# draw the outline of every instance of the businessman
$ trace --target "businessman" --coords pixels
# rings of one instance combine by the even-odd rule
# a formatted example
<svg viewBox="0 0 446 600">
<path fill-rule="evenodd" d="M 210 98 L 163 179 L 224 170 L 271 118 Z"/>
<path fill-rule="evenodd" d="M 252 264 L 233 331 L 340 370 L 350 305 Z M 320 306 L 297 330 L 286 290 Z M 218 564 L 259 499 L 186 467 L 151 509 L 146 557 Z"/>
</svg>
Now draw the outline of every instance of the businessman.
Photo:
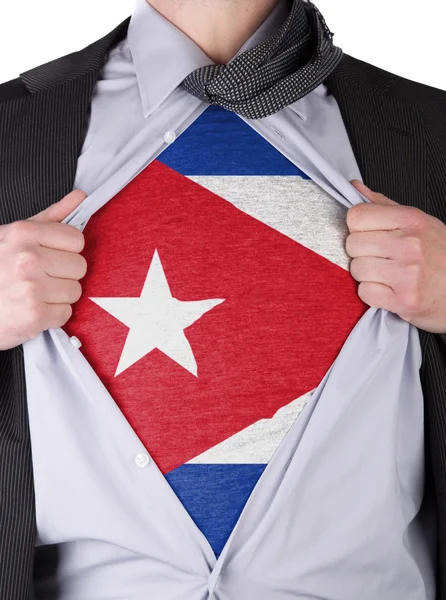
<svg viewBox="0 0 446 600">
<path fill-rule="evenodd" d="M 446 410 L 446 92 L 396 76 L 342 53 L 318 8 L 303 0 L 176 1 L 137 0 L 132 16 L 89 47 L 28 71 L 0 87 L 0 599 L 148 599 L 198 600 L 316 598 L 347 600 L 442 600 L 446 598 Z"/>
</svg>

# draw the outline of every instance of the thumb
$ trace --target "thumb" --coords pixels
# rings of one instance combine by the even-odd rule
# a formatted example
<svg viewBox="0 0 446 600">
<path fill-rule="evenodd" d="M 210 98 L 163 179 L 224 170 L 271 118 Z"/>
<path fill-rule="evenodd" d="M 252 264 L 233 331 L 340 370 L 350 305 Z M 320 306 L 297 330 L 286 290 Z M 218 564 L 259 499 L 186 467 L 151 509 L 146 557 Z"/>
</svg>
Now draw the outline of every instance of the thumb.
<svg viewBox="0 0 446 600">
<path fill-rule="evenodd" d="M 397 202 L 390 199 L 383 194 L 375 192 L 371 190 L 364 184 L 360 181 L 355 179 L 349 182 L 362 194 L 369 200 L 375 204 L 386 205 L 400 205 Z"/>
<path fill-rule="evenodd" d="M 75 189 L 64 197 L 59 201 L 53 204 L 46 209 L 29 218 L 29 220 L 52 222 L 61 222 L 75 209 L 76 209 L 87 196 L 85 192 L 79 189 Z"/>
</svg>

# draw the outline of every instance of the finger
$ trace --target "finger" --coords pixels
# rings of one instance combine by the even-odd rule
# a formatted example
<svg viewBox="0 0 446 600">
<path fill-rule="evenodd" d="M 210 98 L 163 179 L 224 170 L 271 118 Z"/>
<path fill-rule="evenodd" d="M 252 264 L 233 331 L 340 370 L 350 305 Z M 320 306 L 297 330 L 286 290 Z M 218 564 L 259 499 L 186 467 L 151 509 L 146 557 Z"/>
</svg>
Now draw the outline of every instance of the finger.
<svg viewBox="0 0 446 600">
<path fill-rule="evenodd" d="M 383 284 L 375 282 L 361 282 L 358 287 L 358 295 L 363 302 L 371 307 L 382 308 L 394 313 L 398 314 L 399 304 L 398 299 L 392 288 Z"/>
<path fill-rule="evenodd" d="M 15 221 L 7 226 L 5 238 L 11 243 L 22 246 L 38 244 L 45 247 L 74 252 L 80 252 L 84 246 L 84 235 L 77 228 L 65 224 L 55 223 L 39 223 L 29 220 Z"/>
<path fill-rule="evenodd" d="M 82 251 L 85 245 L 85 241 L 84 234 L 76 228 L 70 225 L 59 223 L 53 223 L 45 223 L 45 227 L 39 227 L 36 240 L 41 246 L 64 251 L 78 253 Z"/>
<path fill-rule="evenodd" d="M 401 249 L 402 241 L 405 237 L 405 233 L 399 230 L 385 231 L 355 232 L 347 236 L 346 241 L 346 252 L 352 258 L 363 256 L 370 256 L 394 259 L 401 255 Z"/>
<path fill-rule="evenodd" d="M 82 255 L 76 253 L 42 247 L 39 251 L 41 258 L 42 268 L 47 275 L 54 278 L 65 279 L 80 280 L 85 276 L 87 269 L 87 263 L 85 259 Z"/>
<path fill-rule="evenodd" d="M 347 225 L 351 233 L 358 231 L 388 230 L 407 229 L 418 224 L 420 220 L 420 210 L 414 207 L 398 206 L 384 206 L 375 204 L 359 203 L 350 208 L 347 212 Z"/>
<path fill-rule="evenodd" d="M 363 183 L 358 180 L 351 180 L 352 185 L 369 200 L 375 203 L 385 205 L 399 205 L 396 201 L 392 200 L 383 194 L 378 192 L 374 192 Z"/>
<path fill-rule="evenodd" d="M 375 204 L 392 206 L 399 206 L 401 205 L 397 202 L 380 193 L 376 193 L 372 192 L 370 193 L 370 197 L 369 199 Z"/>
<path fill-rule="evenodd" d="M 45 305 L 44 318 L 44 325 L 45 329 L 56 328 L 61 327 L 71 318 L 73 311 L 71 304 L 56 304 L 53 303 Z"/>
<path fill-rule="evenodd" d="M 371 282 L 380 283 L 394 288 L 400 277 L 400 268 L 397 262 L 389 259 L 366 256 L 352 259 L 350 266 L 350 272 L 353 278 L 359 282 Z"/>
<path fill-rule="evenodd" d="M 83 190 L 75 189 L 60 200 L 39 213 L 29 218 L 29 220 L 51 222 L 60 222 L 70 215 L 70 213 L 76 209 L 83 201 L 88 196 Z"/>
<path fill-rule="evenodd" d="M 50 277 L 45 277 L 42 283 L 42 291 L 39 296 L 41 300 L 48 304 L 74 304 L 80 299 L 82 292 L 82 285 L 77 281 L 69 279 L 58 279 Z"/>
<path fill-rule="evenodd" d="M 44 247 L 73 252 L 80 252 L 84 248 L 85 240 L 83 233 L 73 226 L 59 223 L 38 223 L 28 220 L 17 221 L 7 226 L 7 231 L 5 239 L 14 244 L 22 246 L 39 244 Z"/>
<path fill-rule="evenodd" d="M 48 330 L 46 329 L 61 327 L 71 318 L 73 310 L 71 304 L 50 304 L 42 303 L 41 307 L 39 311 L 40 317 L 37 322 L 34 323 L 32 330 L 27 331 L 26 339 L 35 339 L 42 332 Z"/>
</svg>

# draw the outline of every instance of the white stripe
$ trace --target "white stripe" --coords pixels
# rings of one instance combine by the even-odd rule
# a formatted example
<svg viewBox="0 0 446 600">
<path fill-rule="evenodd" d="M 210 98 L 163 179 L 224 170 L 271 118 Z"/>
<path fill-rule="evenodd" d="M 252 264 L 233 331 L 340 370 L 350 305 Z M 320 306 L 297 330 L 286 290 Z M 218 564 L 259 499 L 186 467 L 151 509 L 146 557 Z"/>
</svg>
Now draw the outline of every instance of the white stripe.
<svg viewBox="0 0 446 600">
<path fill-rule="evenodd" d="M 244 212 L 315 252 L 348 271 L 350 259 L 345 251 L 345 240 L 348 234 L 346 219 L 347 208 L 331 196 L 317 184 L 310 180 L 303 179 L 299 176 L 188 176 L 191 180 L 228 201 Z"/>
<path fill-rule="evenodd" d="M 295 421 L 305 406 L 314 390 L 311 391 L 281 408 L 269 419 L 261 419 L 191 460 L 186 464 L 267 464 L 270 460 Z"/>
</svg>

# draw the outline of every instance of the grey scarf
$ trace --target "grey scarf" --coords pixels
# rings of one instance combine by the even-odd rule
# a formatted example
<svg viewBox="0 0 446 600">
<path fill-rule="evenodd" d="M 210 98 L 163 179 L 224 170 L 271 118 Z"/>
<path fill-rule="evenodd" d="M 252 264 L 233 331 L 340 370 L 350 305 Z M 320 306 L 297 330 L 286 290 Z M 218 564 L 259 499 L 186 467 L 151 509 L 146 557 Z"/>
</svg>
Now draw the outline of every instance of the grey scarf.
<svg viewBox="0 0 446 600">
<path fill-rule="evenodd" d="M 300 0 L 293 0 L 289 16 L 280 29 L 263 42 L 239 55 L 227 64 L 213 64 L 195 70 L 184 79 L 182 86 L 193 95 L 210 104 L 219 105 L 242 116 L 252 119 L 262 118 L 277 112 L 311 92 L 331 74 L 342 58 L 342 50 L 332 44 L 333 34 L 328 28 L 322 15 L 313 3 Z"/>
</svg>

